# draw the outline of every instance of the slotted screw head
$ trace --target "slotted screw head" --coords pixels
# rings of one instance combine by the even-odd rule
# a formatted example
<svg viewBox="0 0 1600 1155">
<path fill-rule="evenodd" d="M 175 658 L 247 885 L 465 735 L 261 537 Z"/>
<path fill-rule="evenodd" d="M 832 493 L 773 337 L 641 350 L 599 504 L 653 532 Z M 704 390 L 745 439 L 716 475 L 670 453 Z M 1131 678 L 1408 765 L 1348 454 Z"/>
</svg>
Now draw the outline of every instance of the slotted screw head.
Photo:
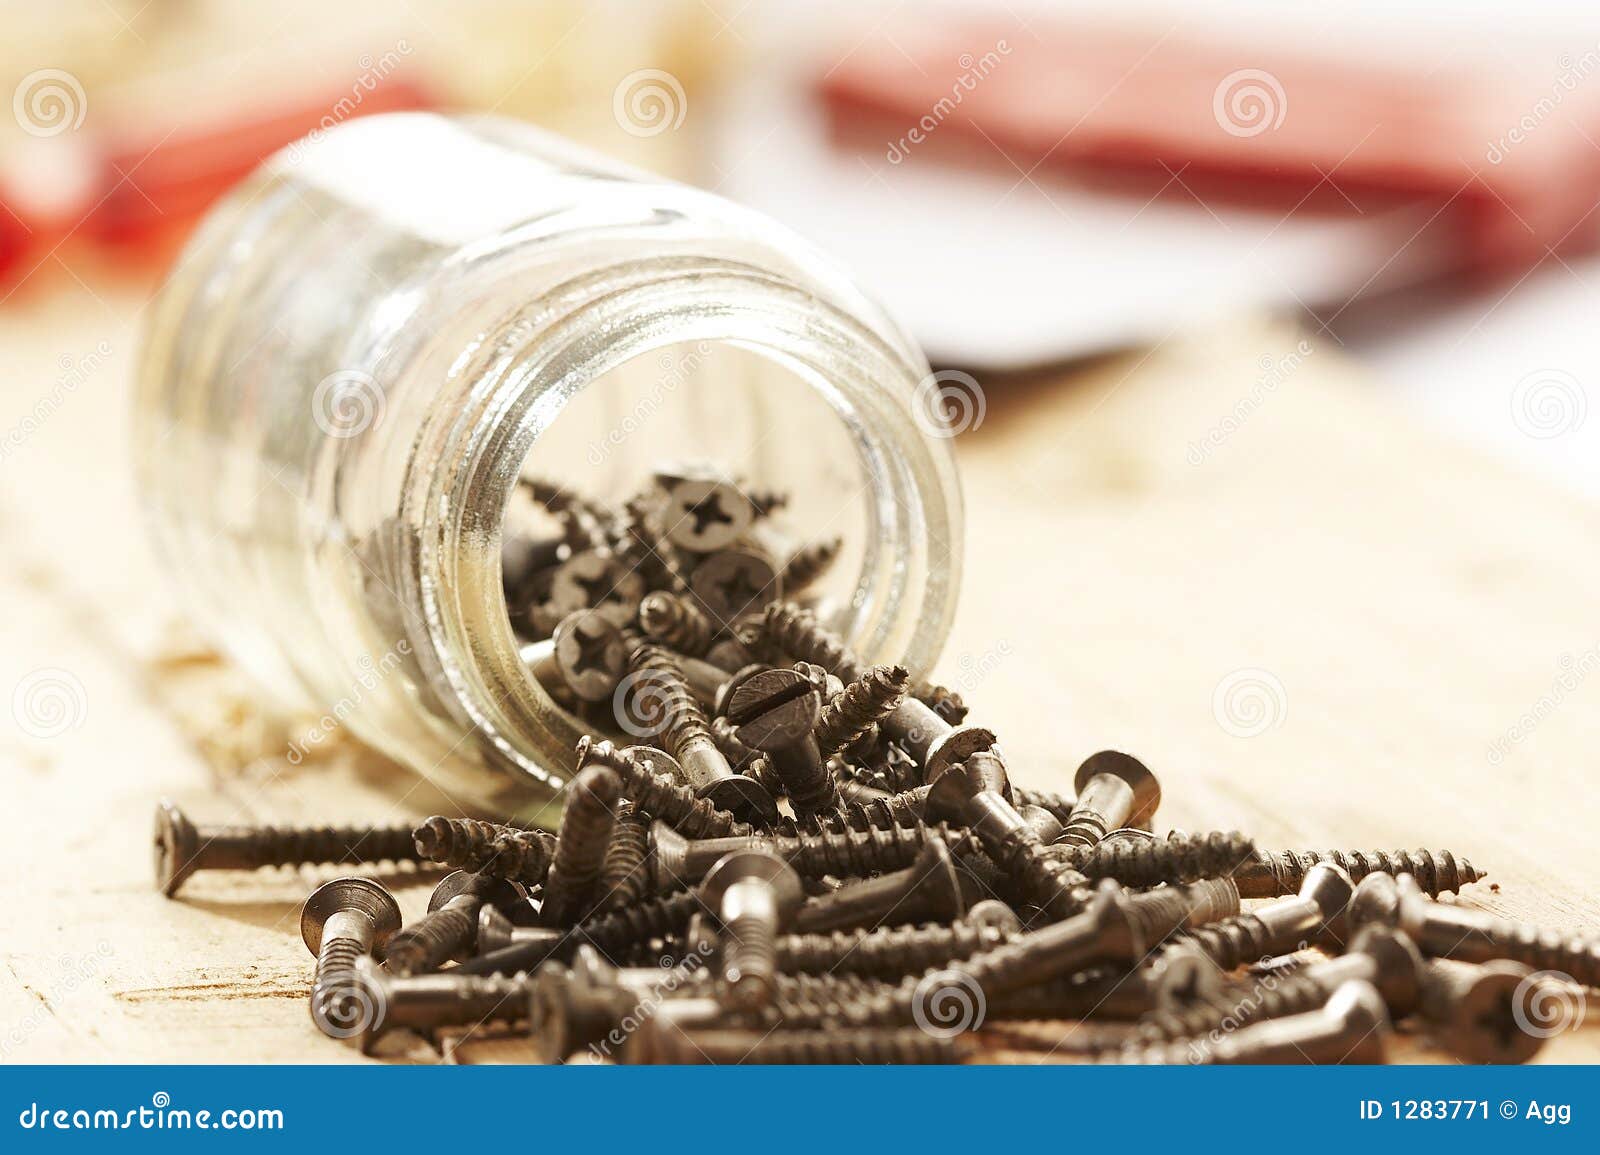
<svg viewBox="0 0 1600 1155">
<path fill-rule="evenodd" d="M 618 625 L 606 614 L 593 610 L 580 610 L 568 615 L 557 625 L 554 635 L 554 653 L 562 676 L 575 695 L 586 701 L 601 702 L 609 699 L 628 670 L 627 646 Z"/>
<path fill-rule="evenodd" d="M 312 954 L 317 955 L 321 950 L 323 928 L 329 919 L 340 912 L 353 911 L 367 915 L 374 928 L 373 950 L 378 951 L 401 926 L 401 914 L 398 904 L 386 888 L 367 878 L 347 877 L 328 881 L 311 894 L 304 904 L 301 914 L 301 928 L 303 940 Z"/>
<path fill-rule="evenodd" d="M 1121 779 L 1132 789 L 1134 797 L 1132 810 L 1127 821 L 1128 826 L 1145 825 L 1158 808 L 1161 798 L 1160 785 L 1155 775 L 1136 757 L 1114 750 L 1105 750 L 1092 755 L 1081 764 L 1075 776 L 1075 790 L 1081 795 L 1094 777 L 1105 774 Z"/>
<path fill-rule="evenodd" d="M 726 715 L 736 728 L 736 736 L 749 747 L 764 751 L 777 751 L 796 744 L 812 733 L 820 716 L 821 700 L 813 684 L 800 673 L 791 669 L 770 669 L 742 678 L 726 700 Z"/>
<path fill-rule="evenodd" d="M 193 824 L 176 804 L 164 799 L 159 802 L 155 815 L 154 832 L 154 867 L 157 884 L 167 897 L 171 897 L 194 872 L 199 849 L 198 832 Z"/>
<path fill-rule="evenodd" d="M 513 908 L 526 900 L 527 892 L 522 886 L 508 879 L 480 875 L 464 870 L 455 870 L 443 878 L 436 886 L 430 897 L 427 909 L 430 913 L 439 909 L 453 899 L 463 894 L 471 893 L 482 899 L 484 904 L 499 907 L 509 906 Z"/>
<path fill-rule="evenodd" d="M 704 477 L 683 479 L 671 487 L 662 518 L 668 540 L 685 549 L 698 553 L 711 553 L 730 546 L 747 532 L 754 519 L 754 510 L 749 501 L 733 484 L 725 480 Z"/>
</svg>

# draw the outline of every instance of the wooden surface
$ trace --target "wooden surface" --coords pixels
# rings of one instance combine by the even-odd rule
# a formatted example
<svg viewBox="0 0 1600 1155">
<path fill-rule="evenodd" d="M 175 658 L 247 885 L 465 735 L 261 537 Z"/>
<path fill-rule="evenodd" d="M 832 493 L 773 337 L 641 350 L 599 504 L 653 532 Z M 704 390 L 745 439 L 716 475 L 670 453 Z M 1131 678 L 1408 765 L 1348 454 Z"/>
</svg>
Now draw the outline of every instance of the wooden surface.
<svg viewBox="0 0 1600 1155">
<path fill-rule="evenodd" d="M 1163 777 L 1163 823 L 1191 830 L 1241 828 L 1265 847 L 1452 848 L 1492 873 L 1468 900 L 1509 915 L 1569 926 L 1600 926 L 1593 886 L 1593 758 L 1600 732 L 1600 511 L 1412 429 L 1327 342 L 1270 390 L 1257 389 L 1262 357 L 1283 358 L 1299 336 L 1244 323 L 1232 332 L 1033 381 L 991 383 L 983 426 L 960 439 L 970 526 L 963 608 L 941 672 L 1003 737 L 1018 781 L 1065 789 L 1080 758 L 1107 745 L 1135 751 Z M 14 709 L 0 718 L 0 770 L 11 849 L 2 891 L 8 916 L 0 975 L 0 1056 L 6 1061 L 361 1061 L 354 1050 L 318 1036 L 304 1007 L 311 961 L 297 932 L 298 903 L 322 875 L 313 871 L 197 876 L 175 902 L 151 890 L 149 812 L 163 794 L 209 821 L 384 819 L 430 813 L 439 801 L 424 785 L 348 744 L 296 767 L 282 759 L 283 735 L 253 707 L 248 687 L 194 644 L 145 556 L 127 479 L 126 394 L 142 292 L 64 280 L 58 293 L 11 301 L 0 315 L 4 427 L 18 432 L 0 464 L 0 591 L 5 607 L 0 683 Z M 1216 699 L 1244 679 L 1268 687 L 1266 729 Z M 1593 1027 L 1554 1038 L 1543 1059 L 1591 1062 L 1600 1051 Z M 448 1057 L 469 1061 L 526 1057 L 516 1042 L 474 1039 Z M 66 687 L 64 715 L 47 715 L 12 692 L 42 682 Z M 424 905 L 428 888 L 405 871 L 392 878 L 410 915 Z M 103 341 L 107 351 L 70 391 L 53 385 Z M 1526 714 L 1535 724 L 1495 762 L 1490 747 Z M 1192 449 L 1228 421 L 1233 429 L 1202 454 Z M 1413 1041 L 1400 1044 L 1402 1057 L 1438 1058 Z"/>
</svg>

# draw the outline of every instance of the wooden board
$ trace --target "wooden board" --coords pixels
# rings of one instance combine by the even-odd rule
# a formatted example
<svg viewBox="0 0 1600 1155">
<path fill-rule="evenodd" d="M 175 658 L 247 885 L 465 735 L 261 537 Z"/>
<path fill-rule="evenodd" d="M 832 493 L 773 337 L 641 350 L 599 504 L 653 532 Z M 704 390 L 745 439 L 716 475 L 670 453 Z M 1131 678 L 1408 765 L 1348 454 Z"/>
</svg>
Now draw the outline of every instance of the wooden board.
<svg viewBox="0 0 1600 1155">
<path fill-rule="evenodd" d="M 1600 718 L 1600 511 L 1411 428 L 1327 341 L 1284 370 L 1299 334 L 1244 323 L 1226 333 L 1031 381 L 990 383 L 983 425 L 959 439 L 969 509 L 964 609 L 940 672 L 1004 738 L 1018 781 L 1065 789 L 1083 756 L 1108 745 L 1139 753 L 1163 778 L 1163 822 L 1189 830 L 1241 828 L 1267 847 L 1450 847 L 1492 873 L 1469 899 L 1504 914 L 1572 927 L 1600 925 L 1600 902 L 1590 885 L 1593 804 L 1589 774 Z M 149 816 L 156 798 L 172 794 L 197 817 L 217 821 L 382 819 L 431 813 L 442 803 L 425 785 L 348 743 L 295 767 L 245 685 L 189 638 L 145 554 L 129 484 L 125 408 L 143 290 L 73 280 L 0 311 L 5 446 L 0 503 L 5 637 L 0 649 L 0 690 L 14 697 L 0 740 L 12 865 L 3 883 L 8 922 L 0 980 L 0 1057 L 7 1061 L 360 1061 L 356 1051 L 318 1036 L 304 1006 L 311 960 L 297 934 L 298 902 L 323 874 L 311 871 L 197 877 L 174 902 L 151 890 Z M 1600 1056 L 1600 1031 L 1589 1028 L 1554 1038 L 1544 1059 L 1589 1062 Z M 526 1058 L 520 1043 L 472 1039 L 449 1057 L 470 1061 Z M 410 915 L 423 908 L 428 888 L 405 871 L 392 878 Z M 1439 1058 L 1410 1041 L 1402 1057 Z M 415 1046 L 399 1057 L 436 1059 Z"/>
</svg>

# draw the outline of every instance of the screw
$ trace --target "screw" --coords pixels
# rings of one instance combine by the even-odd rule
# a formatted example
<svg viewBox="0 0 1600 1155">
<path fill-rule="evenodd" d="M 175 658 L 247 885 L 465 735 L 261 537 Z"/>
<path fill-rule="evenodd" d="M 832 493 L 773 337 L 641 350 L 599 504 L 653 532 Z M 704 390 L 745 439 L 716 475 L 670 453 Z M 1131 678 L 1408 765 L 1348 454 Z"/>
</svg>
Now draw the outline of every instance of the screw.
<svg viewBox="0 0 1600 1155">
<path fill-rule="evenodd" d="M 1390 1020 L 1381 995 L 1368 983 L 1354 979 L 1338 987 L 1322 1006 L 1286 1017 L 1253 1024 L 1205 1043 L 1195 1039 L 1182 1043 L 1133 1048 L 1111 1053 L 1103 1062 L 1176 1065 L 1203 1064 L 1366 1064 L 1382 1062 Z"/>
<path fill-rule="evenodd" d="M 1337 987 L 1353 979 L 1371 983 L 1382 995 L 1388 1008 L 1398 1018 L 1416 1009 L 1421 991 L 1422 959 L 1410 938 L 1388 928 L 1370 927 L 1357 934 L 1346 954 L 1302 967 L 1280 981 L 1254 983 L 1244 995 L 1236 997 L 1234 988 L 1224 988 L 1220 996 L 1202 1000 L 1192 1006 L 1158 1012 L 1140 1024 L 1141 1036 L 1151 1039 L 1198 1038 L 1223 1027 L 1293 1016 L 1320 1007 Z"/>
<path fill-rule="evenodd" d="M 1498 918 L 1486 912 L 1427 900 L 1415 878 L 1403 875 L 1396 878 L 1375 874 L 1361 881 L 1352 904 L 1352 918 L 1358 925 L 1375 924 L 1397 926 L 1413 937 L 1425 954 L 1469 962 L 1487 962 L 1502 958 L 1520 962 L 1536 970 L 1561 972 L 1583 986 L 1600 987 L 1600 938 L 1586 938 L 1530 924 Z"/>
<path fill-rule="evenodd" d="M 910 680 L 906 667 L 895 665 L 880 665 L 869 668 L 861 677 L 851 680 L 839 695 L 824 706 L 815 728 L 817 741 L 824 756 L 829 756 L 852 745 L 896 709 L 904 697 Z"/>
<path fill-rule="evenodd" d="M 1518 1022 L 1519 1005 L 1536 1004 L 1543 983 L 1529 966 L 1509 960 L 1496 960 L 1481 964 L 1434 960 L 1425 964 L 1419 1012 L 1434 1039 L 1455 1057 L 1468 1062 L 1504 1064 L 1526 1063 L 1541 1049 L 1544 1036 L 1524 1030 Z"/>
<path fill-rule="evenodd" d="M 479 909 L 484 903 L 509 905 L 526 902 L 526 893 L 519 885 L 504 879 L 491 878 L 457 870 L 441 881 L 431 894 L 427 915 L 396 933 L 388 945 L 385 962 L 391 973 L 410 975 L 436 970 L 448 960 L 470 954 L 475 944 Z"/>
<path fill-rule="evenodd" d="M 719 917 L 727 935 L 721 958 L 721 977 L 729 1004 L 740 1009 L 754 1009 L 771 1004 L 776 970 L 775 937 L 793 918 L 805 898 L 799 875 L 781 857 L 761 851 L 749 850 L 729 853 L 711 869 L 700 888 L 700 899 L 707 909 Z"/>
<path fill-rule="evenodd" d="M 519 942 L 465 962 L 450 973 L 469 974 L 504 974 L 531 969 L 570 948 L 587 942 L 609 958 L 617 960 L 649 948 L 653 940 L 681 933 L 688 924 L 693 914 L 702 909 L 699 898 L 686 891 L 643 901 L 632 906 L 587 920 L 564 934 L 557 950 L 551 948 L 548 938 L 518 935 Z"/>
<path fill-rule="evenodd" d="M 595 741 L 586 735 L 577 746 L 577 764 L 580 769 L 590 764 L 607 766 L 622 779 L 624 792 L 633 799 L 638 809 L 659 819 L 691 837 L 711 838 L 754 833 L 754 828 L 715 806 L 711 801 L 698 796 L 689 788 L 653 772 L 647 764 L 629 750 L 620 752 L 610 741 Z"/>
<path fill-rule="evenodd" d="M 704 558 L 689 577 L 691 589 L 705 611 L 715 621 L 726 624 L 743 617 L 780 592 L 781 580 L 769 560 L 760 553 L 747 549 L 722 549 Z"/>
<path fill-rule="evenodd" d="M 792 1064 L 949 1064 L 962 1062 L 971 1050 L 971 1043 L 958 1037 L 938 1037 L 917 1029 L 797 1030 L 765 1031 L 752 1029 L 681 1029 L 656 1015 L 630 1037 L 625 1047 L 625 1062 L 638 1063 L 733 1065 Z"/>
<path fill-rule="evenodd" d="M 604 525 L 606 518 L 605 511 L 559 484 L 546 479 L 523 477 L 518 480 L 519 487 L 536 504 L 562 520 L 566 543 L 574 550 L 603 549 L 608 545 L 609 538 Z"/>
<path fill-rule="evenodd" d="M 564 614 L 580 610 L 597 610 L 622 625 L 633 618 L 645 590 L 643 577 L 614 555 L 594 548 L 574 555 L 558 567 L 552 579 L 552 605 Z"/>
<path fill-rule="evenodd" d="M 1142 888 L 1163 884 L 1192 882 L 1202 878 L 1230 875 L 1254 854 L 1255 848 L 1250 840 L 1235 832 L 1194 835 L 1174 835 L 1166 839 L 1122 837 L 1122 832 L 1115 831 L 1099 844 L 1089 847 L 1055 847 L 1054 852 L 1065 851 L 1061 859 L 1090 879 L 1112 878 L 1127 887 Z"/>
<path fill-rule="evenodd" d="M 317 960 L 310 995 L 310 1007 L 313 1020 L 323 1032 L 343 1039 L 371 1027 L 376 1004 L 370 984 L 365 982 L 357 966 L 358 960 L 384 948 L 401 926 L 401 913 L 393 897 L 383 886 L 370 880 L 352 877 L 333 880 L 315 890 L 301 909 L 301 937 Z"/>
<path fill-rule="evenodd" d="M 476 944 L 481 956 L 502 950 L 513 945 L 536 943 L 546 944 L 553 954 L 565 941 L 570 933 L 567 929 L 517 925 L 495 907 L 486 904 L 479 910 Z"/>
<path fill-rule="evenodd" d="M 538 587 L 566 552 L 566 544 L 563 538 L 538 539 L 525 535 L 507 535 L 503 540 L 501 554 L 502 588 L 510 612 L 515 615 L 544 596 Z"/>
<path fill-rule="evenodd" d="M 638 812 L 634 802 L 623 800 L 617 808 L 616 819 L 595 890 L 599 897 L 596 910 L 604 912 L 622 908 L 635 902 L 647 892 L 653 882 L 648 861 L 650 846 L 650 820 Z"/>
<path fill-rule="evenodd" d="M 996 743 L 992 732 L 976 727 L 952 726 L 917 698 L 907 697 L 880 723 L 885 733 L 904 744 L 908 753 L 923 766 L 926 781 L 934 782 L 952 765 L 962 761 L 973 752 L 990 749 Z M 766 608 L 761 624 L 761 636 L 768 645 L 792 657 L 818 665 L 848 682 L 863 676 L 866 668 L 837 635 L 821 627 L 813 615 L 794 603 L 772 602 Z"/>
<path fill-rule="evenodd" d="M 1018 811 L 1039 843 L 1048 846 L 1061 834 L 1064 828 L 1060 820 L 1049 810 L 1036 806 L 1019 806 Z"/>
<path fill-rule="evenodd" d="M 639 640 L 629 657 L 640 695 L 652 701 L 652 709 L 660 711 L 661 729 L 659 739 L 680 765 L 696 795 L 745 820 L 764 820 L 777 815 L 776 805 L 769 794 L 753 781 L 734 772 L 711 736 L 706 716 L 696 703 L 676 659 L 663 647 Z"/>
<path fill-rule="evenodd" d="M 769 669 L 738 679 L 728 695 L 725 712 L 739 740 L 747 746 L 767 753 L 795 811 L 810 813 L 836 808 L 840 800 L 815 734 L 822 705 L 814 684 L 797 670 Z"/>
<path fill-rule="evenodd" d="M 1244 864 L 1233 873 L 1243 897 L 1272 897 L 1296 892 L 1303 881 L 1305 872 L 1318 862 L 1329 861 L 1343 867 L 1356 882 L 1376 873 L 1391 875 L 1411 874 L 1430 896 L 1457 890 L 1486 876 L 1468 861 L 1448 851 L 1307 851 L 1257 852 L 1253 860 Z"/>
<path fill-rule="evenodd" d="M 196 827 L 176 804 L 162 799 L 155 811 L 154 856 L 156 884 L 163 894 L 171 898 L 195 871 L 215 869 L 251 870 L 271 866 L 339 863 L 361 865 L 387 861 L 398 862 L 417 861 L 409 826 L 369 827 L 316 827 L 312 828 L 221 826 Z"/>
<path fill-rule="evenodd" d="M 785 973 L 853 974 L 892 982 L 1002 944 L 1021 933 L 1021 925 L 1009 908 L 994 899 L 974 904 L 964 917 L 947 925 L 881 927 L 862 934 L 837 931 L 826 933 L 799 933 L 782 936 L 777 940 L 778 968 Z"/>
<path fill-rule="evenodd" d="M 604 765 L 590 765 L 579 771 L 566 787 L 567 797 L 543 896 L 541 920 L 545 926 L 569 926 L 587 913 L 609 848 L 623 787 L 621 777 Z"/>
<path fill-rule="evenodd" d="M 643 1020 L 657 1014 L 662 999 L 688 997 L 704 987 L 699 963 L 684 964 L 668 969 L 654 967 L 621 969 L 609 965 L 592 947 L 579 946 L 569 968 L 552 962 L 541 965 L 531 993 L 530 1033 L 534 1041 L 537 1061 L 554 1063 L 585 1048 L 606 1052 L 623 1042 L 621 1027 L 631 1018 Z M 715 1006 L 714 1015 L 720 1018 L 721 1006 Z"/>
<path fill-rule="evenodd" d="M 1082 848 L 1096 845 L 1111 831 L 1126 826 L 1147 825 L 1160 804 L 1160 785 L 1154 774 L 1138 759 L 1112 749 L 1093 754 L 1081 764 L 1074 780 L 1078 798 L 1057 844 Z"/>
<path fill-rule="evenodd" d="M 731 483 L 708 477 L 686 479 L 669 488 L 667 504 L 662 516 L 667 538 L 675 545 L 695 553 L 710 554 L 724 549 L 743 537 L 754 519 L 754 512 L 748 500 Z"/>
<path fill-rule="evenodd" d="M 797 933 L 813 933 L 852 927 L 874 927 L 891 920 L 898 925 L 926 922 L 948 922 L 963 916 L 969 904 L 954 860 L 946 843 L 935 834 L 929 836 L 916 860 L 905 869 L 845 886 L 820 897 L 807 900 L 793 921 Z"/>
<path fill-rule="evenodd" d="M 1298 894 L 1274 899 L 1250 911 L 1175 935 L 1173 943 L 1197 950 L 1223 971 L 1231 971 L 1247 963 L 1292 952 L 1316 941 L 1340 944 L 1347 938 L 1346 909 L 1355 888 L 1347 873 L 1332 863 L 1321 863 L 1309 870 Z"/>
<path fill-rule="evenodd" d="M 602 702 L 610 699 L 627 671 L 627 653 L 625 640 L 617 624 L 603 613 L 591 609 L 575 611 L 562 619 L 554 631 L 554 654 L 562 678 L 578 698 L 590 702 Z"/>
<path fill-rule="evenodd" d="M 489 1023 L 513 1023 L 526 1020 L 533 979 L 526 973 L 508 976 L 471 976 L 451 971 L 397 978 L 376 972 L 369 976 L 378 993 L 383 1014 L 368 1029 L 368 1042 L 387 1029 L 400 1028 L 426 1033 L 442 1027 L 466 1027 Z"/>
<path fill-rule="evenodd" d="M 647 637 L 688 657 L 704 656 L 717 631 L 716 627 L 695 604 L 668 591 L 659 590 L 646 595 L 640 605 L 639 616 L 640 626 Z"/>
<path fill-rule="evenodd" d="M 781 570 L 781 581 L 784 588 L 793 596 L 812 584 L 831 568 L 842 550 L 844 540 L 840 535 L 803 546 L 790 555 Z"/>
<path fill-rule="evenodd" d="M 422 858 L 482 875 L 505 878 L 531 885 L 543 883 L 549 869 L 556 838 L 542 831 L 528 830 L 482 821 L 433 816 L 414 830 L 415 849 Z"/>
<path fill-rule="evenodd" d="M 802 878 L 861 877 L 904 868 L 916 860 L 929 838 L 938 836 L 941 826 L 893 826 L 789 836 L 750 835 L 690 841 L 659 821 L 651 830 L 656 889 L 667 889 L 700 881 L 724 856 L 739 851 L 763 851 L 787 861 Z"/>
<path fill-rule="evenodd" d="M 1238 893 L 1229 880 L 1206 880 L 1189 886 L 1167 887 L 1137 895 L 1125 894 L 1114 882 L 1102 881 L 1084 913 L 1026 934 L 1012 942 L 952 966 L 952 970 L 973 979 L 987 996 L 1013 990 L 1062 974 L 1075 972 L 1099 963 L 1138 964 L 1174 932 L 1238 913 Z"/>
<path fill-rule="evenodd" d="M 1013 786 L 1013 803 L 1019 807 L 1033 806 L 1048 810 L 1064 825 L 1070 818 L 1075 801 L 1055 793 L 1018 786 Z"/>
</svg>

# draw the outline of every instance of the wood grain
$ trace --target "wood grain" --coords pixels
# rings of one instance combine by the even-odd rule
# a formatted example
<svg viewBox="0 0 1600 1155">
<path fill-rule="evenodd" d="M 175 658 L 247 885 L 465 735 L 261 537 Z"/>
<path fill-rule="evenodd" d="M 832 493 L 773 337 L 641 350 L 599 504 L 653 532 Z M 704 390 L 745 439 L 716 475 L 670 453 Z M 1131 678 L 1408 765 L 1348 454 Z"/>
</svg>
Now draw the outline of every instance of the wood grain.
<svg viewBox="0 0 1600 1155">
<path fill-rule="evenodd" d="M 1003 737 L 1019 781 L 1066 789 L 1081 758 L 1108 745 L 1139 753 L 1163 778 L 1163 823 L 1191 830 L 1240 828 L 1268 847 L 1453 848 L 1492 873 L 1466 900 L 1512 916 L 1572 927 L 1600 925 L 1600 903 L 1591 884 L 1593 805 L 1589 774 L 1600 719 L 1600 511 L 1409 426 L 1328 342 L 1263 388 L 1262 358 L 1280 361 L 1301 338 L 1287 329 L 1242 324 L 1227 332 L 1045 378 L 990 384 L 984 424 L 958 439 L 969 505 L 964 607 L 940 672 Z M 298 903 L 323 874 L 309 871 L 197 877 L 174 902 L 149 887 L 149 810 L 169 794 L 205 820 L 380 820 L 431 813 L 441 800 L 425 785 L 348 743 L 295 767 L 283 760 L 284 732 L 256 708 L 251 689 L 189 638 L 146 556 L 127 479 L 126 394 L 142 296 L 139 286 L 92 290 L 80 282 L 0 312 L 5 424 L 13 429 L 57 389 L 61 358 L 80 359 L 103 341 L 110 350 L 0 460 L 5 626 L 0 691 L 43 671 L 65 671 L 77 689 L 63 732 L 43 738 L 6 718 L 0 742 L 13 860 L 2 884 L 9 924 L 0 976 L 0 1048 L 6 1061 L 361 1061 L 355 1051 L 318 1036 L 304 1007 L 311 961 L 297 932 Z M 1270 688 L 1260 734 L 1213 701 L 1239 670 Z M 453 1062 L 526 1058 L 516 1040 L 470 1040 L 448 1049 Z M 1600 1032 L 1588 1028 L 1553 1039 L 1543 1060 L 1594 1061 Z M 392 877 L 409 916 L 424 906 L 428 887 Z M 400 1042 L 384 1058 L 438 1060 L 436 1053 Z M 1402 1057 L 1441 1058 L 1412 1040 L 1401 1042 Z"/>
</svg>

